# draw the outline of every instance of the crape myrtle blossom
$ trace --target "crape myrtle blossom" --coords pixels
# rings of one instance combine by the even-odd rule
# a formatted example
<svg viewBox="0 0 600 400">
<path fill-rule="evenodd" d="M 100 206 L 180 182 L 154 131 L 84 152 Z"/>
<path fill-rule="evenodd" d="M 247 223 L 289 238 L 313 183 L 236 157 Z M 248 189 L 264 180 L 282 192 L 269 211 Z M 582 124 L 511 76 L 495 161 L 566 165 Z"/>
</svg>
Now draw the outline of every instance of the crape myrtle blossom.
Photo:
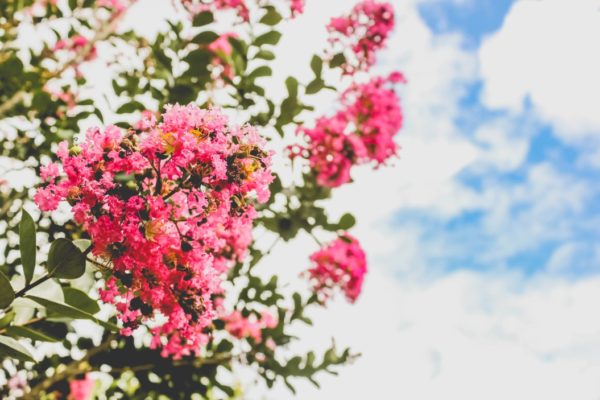
<svg viewBox="0 0 600 400">
<path fill-rule="evenodd" d="M 332 18 L 327 27 L 330 35 L 329 40 L 331 46 L 330 53 L 341 52 L 345 57 L 345 62 L 342 66 L 345 73 L 351 75 L 358 71 L 367 71 L 376 61 L 376 52 L 384 47 L 389 36 L 394 26 L 394 13 L 392 5 L 386 2 L 379 2 L 372 0 L 366 0 L 358 3 L 347 16 Z M 352 51 L 345 51 L 347 49 Z"/>
<path fill-rule="evenodd" d="M 196 14 L 207 11 L 214 12 L 232 10 L 240 17 L 242 21 L 246 22 L 250 21 L 250 11 L 253 5 L 257 3 L 275 6 L 279 6 L 284 2 L 288 8 L 289 6 L 290 14 L 292 18 L 304 12 L 304 6 L 305 0 L 273 0 L 265 2 L 245 0 L 211 0 L 207 1 L 191 0 L 180 0 L 186 9 L 192 14 Z"/>
<path fill-rule="evenodd" d="M 262 312 L 259 316 L 252 314 L 246 317 L 239 311 L 236 310 L 219 318 L 225 323 L 224 329 L 234 337 L 240 339 L 249 338 L 253 339 L 256 343 L 262 342 L 262 330 L 275 328 L 277 325 L 277 321 L 275 317 L 267 311 Z"/>
<path fill-rule="evenodd" d="M 91 400 L 93 397 L 93 393 L 96 382 L 90 375 L 86 373 L 82 379 L 75 379 L 69 382 L 70 393 L 67 398 L 69 400 Z"/>
<path fill-rule="evenodd" d="M 361 292 L 362 286 L 367 269 L 366 256 L 358 241 L 347 233 L 345 233 L 329 244 L 325 246 L 310 256 L 313 266 L 308 271 L 308 275 L 314 291 L 322 302 L 325 302 L 333 296 L 335 289 L 341 290 L 345 295 L 348 301 L 355 302 Z"/>
<path fill-rule="evenodd" d="M 341 109 L 331 117 L 318 118 L 313 128 L 302 127 L 298 130 L 306 137 L 307 145 L 301 153 L 297 148 L 292 149 L 290 157 L 296 157 L 300 154 L 307 158 L 311 167 L 317 174 L 317 181 L 321 186 L 336 187 L 351 181 L 350 169 L 355 165 L 373 162 L 377 165 L 383 164 L 386 160 L 397 154 L 398 146 L 393 139 L 402 127 L 403 117 L 399 99 L 393 88 L 393 84 L 405 82 L 402 74 L 395 72 L 386 77 L 375 77 L 365 83 L 354 83 L 341 95 Z"/>
<path fill-rule="evenodd" d="M 106 286 L 99 292 L 103 302 L 115 304 L 126 335 L 159 313 L 166 317 L 166 321 L 153 329 L 152 348 L 162 348 L 162 355 L 178 357 L 198 352 L 208 339 L 208 330 L 214 317 L 213 295 L 222 293 L 221 284 L 222 276 L 235 262 L 243 259 L 252 240 L 252 223 L 257 214 L 253 204 L 254 200 L 265 202 L 270 197 L 268 186 L 273 178 L 270 169 L 272 155 L 264 150 L 264 141 L 254 128 L 230 126 L 227 117 L 217 109 L 203 110 L 193 105 L 183 106 L 167 106 L 159 124 L 153 114 L 147 111 L 133 128 L 125 132 L 112 125 L 102 131 L 96 128 L 88 130 L 82 144 L 69 147 L 66 142 L 61 142 L 57 153 L 62 165 L 62 173 L 56 164 L 50 164 L 40 169 L 44 184 L 38 190 L 34 199 L 42 211 L 53 211 L 63 199 L 72 206 L 74 220 L 88 232 L 92 245 L 91 252 L 105 268 L 100 267 L 106 275 Z"/>
<path fill-rule="evenodd" d="M 215 81 L 222 82 L 222 77 L 230 80 L 234 78 L 233 60 L 231 58 L 233 48 L 229 40 L 231 38 L 238 38 L 237 34 L 233 32 L 229 32 L 224 34 L 208 45 L 208 49 L 215 55 L 212 60 L 213 70 L 213 77 Z"/>
<path fill-rule="evenodd" d="M 77 34 L 72 36 L 67 39 L 61 39 L 57 41 L 54 47 L 55 51 L 65 51 L 77 52 L 81 51 L 84 47 L 89 45 L 90 40 L 84 36 Z M 90 61 L 96 58 L 97 54 L 96 48 L 93 44 L 89 52 L 85 57 L 85 61 Z"/>
</svg>

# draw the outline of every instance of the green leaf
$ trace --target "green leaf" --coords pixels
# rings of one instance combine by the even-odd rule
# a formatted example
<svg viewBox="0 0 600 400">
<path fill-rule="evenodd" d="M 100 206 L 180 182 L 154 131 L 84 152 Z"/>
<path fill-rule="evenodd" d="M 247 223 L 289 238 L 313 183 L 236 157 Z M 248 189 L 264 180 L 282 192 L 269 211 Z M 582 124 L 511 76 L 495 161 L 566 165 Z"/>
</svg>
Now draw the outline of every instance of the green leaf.
<svg viewBox="0 0 600 400">
<path fill-rule="evenodd" d="M 0 319 L 0 328 L 3 328 L 7 326 L 14 320 L 16 314 L 12 309 L 11 311 L 7 313 L 1 318 Z"/>
<path fill-rule="evenodd" d="M 99 312 L 100 308 L 97 302 L 92 299 L 84 292 L 80 290 L 74 288 L 68 287 L 63 287 L 63 291 L 64 295 L 65 303 L 74 307 L 78 309 L 82 310 L 91 314 L 95 314 Z"/>
<path fill-rule="evenodd" d="M 130 113 L 139 110 L 144 110 L 146 107 L 141 103 L 137 101 L 133 101 L 126 103 L 119 107 L 116 112 L 120 114 L 125 113 Z"/>
<path fill-rule="evenodd" d="M 296 78 L 292 77 L 288 77 L 285 82 L 288 91 L 289 97 L 294 98 L 296 98 L 298 94 L 298 86 L 299 84 Z"/>
<path fill-rule="evenodd" d="M 36 254 L 37 250 L 36 245 L 36 227 L 34 222 L 29 213 L 23 209 L 21 220 L 19 226 L 19 235 L 20 241 L 19 245 L 21 256 L 21 258 L 24 274 L 26 284 L 29 284 L 32 280 L 36 262 Z"/>
<path fill-rule="evenodd" d="M 219 38 L 219 35 L 214 32 L 210 31 L 204 31 L 195 36 L 192 40 L 192 42 L 197 44 L 204 45 L 210 44 Z"/>
<path fill-rule="evenodd" d="M 17 359 L 21 361 L 28 361 L 35 362 L 32 356 L 25 347 L 24 347 L 14 339 L 10 337 L 6 336 L 0 336 L 0 353 L 9 357 Z"/>
<path fill-rule="evenodd" d="M 71 279 L 75 279 L 83 275 L 85 268 L 86 258 L 82 251 L 70 241 L 64 238 L 60 238 L 55 240 L 52 244 L 48 255 L 48 259 L 46 267 L 49 273 L 58 278 Z"/>
<path fill-rule="evenodd" d="M 335 68 L 340 66 L 344 64 L 346 61 L 346 59 L 343 53 L 339 53 L 335 55 L 329 63 L 329 64 L 331 68 Z"/>
<path fill-rule="evenodd" d="M 29 295 L 25 297 L 45 307 L 47 311 L 53 312 L 61 316 L 73 319 L 85 319 L 93 321 L 110 330 L 115 331 L 119 329 L 116 325 L 98 319 L 89 313 L 78 309 L 70 305 L 56 302 L 35 296 Z"/>
<path fill-rule="evenodd" d="M 261 19 L 259 22 L 263 24 L 272 26 L 277 24 L 284 18 L 272 7 L 270 7 L 267 12 Z"/>
<path fill-rule="evenodd" d="M 176 85 L 171 89 L 169 98 L 170 102 L 175 103 L 186 104 L 190 102 L 194 101 L 197 96 L 196 92 L 194 90 L 191 86 L 181 85 Z"/>
<path fill-rule="evenodd" d="M 276 45 L 279 41 L 280 40 L 282 35 L 280 32 L 274 31 L 270 31 L 259 36 L 254 40 L 253 44 L 258 47 L 268 44 L 269 45 Z"/>
<path fill-rule="evenodd" d="M 351 228 L 355 225 L 356 221 L 355 217 L 352 214 L 346 213 L 340 219 L 337 225 L 337 228 L 341 230 L 347 230 Z"/>
<path fill-rule="evenodd" d="M 50 342 L 58 342 L 59 339 L 48 335 L 42 332 L 23 326 L 12 326 L 6 329 L 6 333 L 11 336 L 16 337 L 22 337 L 31 339 L 39 341 Z"/>
<path fill-rule="evenodd" d="M 306 88 L 306 94 L 314 94 L 319 92 L 325 85 L 324 81 L 321 79 L 315 79 L 308 84 Z"/>
<path fill-rule="evenodd" d="M 260 50 L 255 56 L 255 58 L 267 60 L 274 60 L 276 57 L 274 53 L 270 51 L 266 50 Z"/>
<path fill-rule="evenodd" d="M 260 66 L 251 72 L 248 76 L 251 79 L 255 79 L 260 77 L 271 76 L 272 74 L 272 70 L 270 67 L 266 66 Z"/>
<path fill-rule="evenodd" d="M 190 52 L 183 60 L 189 64 L 191 69 L 197 72 L 198 69 L 206 69 L 206 66 L 211 62 L 213 55 L 204 48 L 200 48 Z"/>
<path fill-rule="evenodd" d="M 319 56 L 315 55 L 312 57 L 311 64 L 311 68 L 317 78 L 321 77 L 322 71 L 323 63 L 322 59 Z"/>
<path fill-rule="evenodd" d="M 4 273 L 0 272 L 0 308 L 7 308 L 14 301 L 15 297 L 15 293 L 11 285 L 9 280 Z"/>
<path fill-rule="evenodd" d="M 194 17 L 193 22 L 193 26 L 203 26 L 208 24 L 214 22 L 214 18 L 213 14 L 209 11 L 205 11 L 198 14 Z"/>
</svg>

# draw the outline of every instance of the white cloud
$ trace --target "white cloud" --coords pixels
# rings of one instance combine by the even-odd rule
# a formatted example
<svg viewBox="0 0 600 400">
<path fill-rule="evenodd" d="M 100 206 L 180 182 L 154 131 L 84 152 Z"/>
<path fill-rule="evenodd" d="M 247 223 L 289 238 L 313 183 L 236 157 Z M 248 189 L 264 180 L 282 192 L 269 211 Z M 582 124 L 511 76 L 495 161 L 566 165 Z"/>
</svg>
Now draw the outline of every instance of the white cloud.
<svg viewBox="0 0 600 400">
<path fill-rule="evenodd" d="M 525 109 L 526 102 L 530 101 L 534 110 L 541 119 L 554 125 L 565 139 L 600 132 L 600 114 L 597 109 L 600 102 L 600 80 L 597 75 L 600 68 L 600 51 L 597 45 L 597 39 L 600 35 L 600 2 L 596 0 L 567 1 L 563 0 L 545 0 L 541 1 L 515 1 L 500 30 L 485 40 L 480 50 L 481 72 L 485 85 L 483 100 L 490 107 L 508 109 L 518 114 Z"/>
<path fill-rule="evenodd" d="M 600 319 L 589 317 L 595 314 L 600 295 L 600 278 L 576 283 L 542 279 L 523 284 L 520 276 L 499 275 L 459 272 L 424 283 L 400 282 L 375 268 L 370 274 L 361 300 L 354 307 L 338 302 L 314 318 L 316 327 L 297 330 L 303 339 L 298 349 L 305 350 L 324 347 L 333 336 L 340 347 L 349 344 L 363 355 L 353 365 L 342 368 L 338 377 L 320 375 L 321 390 L 317 390 L 308 383 L 299 383 L 297 398 L 324 399 L 340 398 L 349 399 L 379 398 L 400 399 L 435 399 L 458 398 L 465 400 L 492 399 L 597 399 L 600 391 L 597 378 L 600 370 Z M 263 398 L 290 399 L 294 398 L 283 386 Z M 249 391 L 248 399 L 261 398 L 255 391 Z"/>
</svg>

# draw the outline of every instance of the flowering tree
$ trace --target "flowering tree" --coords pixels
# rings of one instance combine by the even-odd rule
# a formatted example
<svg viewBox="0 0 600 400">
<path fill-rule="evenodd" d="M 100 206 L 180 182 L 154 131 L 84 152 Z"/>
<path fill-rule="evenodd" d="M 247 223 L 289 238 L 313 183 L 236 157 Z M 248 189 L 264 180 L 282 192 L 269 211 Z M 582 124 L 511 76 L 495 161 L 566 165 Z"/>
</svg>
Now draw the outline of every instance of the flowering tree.
<svg viewBox="0 0 600 400">
<path fill-rule="evenodd" d="M 293 77 L 286 78 L 287 96 L 279 103 L 270 98 L 261 84 L 272 72 L 273 48 L 282 37 L 277 27 L 303 12 L 304 0 L 261 1 L 243 0 L 172 0 L 178 16 L 152 40 L 121 29 L 123 18 L 136 6 L 128 0 L 27 0 L 0 3 L 0 169 L 0 250 L 0 347 L 3 398 L 87 399 L 97 396 L 104 398 L 235 398 L 243 395 L 226 372 L 250 365 L 269 387 L 280 380 L 294 392 L 294 380 L 302 378 L 317 384 L 315 376 L 353 360 L 351 350 L 332 347 L 324 354 L 290 354 L 286 347 L 296 339 L 289 331 L 294 322 L 310 323 L 310 308 L 324 306 L 332 296 L 343 294 L 351 303 L 358 299 L 367 269 L 366 255 L 357 239 L 347 232 L 356 223 L 350 213 L 332 222 L 322 207 L 332 190 L 351 181 L 351 169 L 360 164 L 382 165 L 398 152 L 394 138 L 402 126 L 402 113 L 394 86 L 405 81 L 399 71 L 376 77 L 369 74 L 395 23 L 390 4 L 365 0 L 328 24 L 329 46 L 311 58 L 312 80 L 304 83 Z M 302 276 L 311 292 L 286 293 L 273 269 L 268 277 L 254 269 L 274 247 L 259 246 L 253 238 L 255 231 L 270 232 L 274 246 L 279 240 L 290 241 L 303 231 L 314 237 L 322 248 L 305 259 L 306 271 Z M 325 89 L 339 94 L 338 107 L 317 118 L 310 98 Z M 111 93 L 101 93 L 85 70 L 100 63 L 112 81 Z M 15 172 L 35 171 L 35 183 L 16 182 Z M 290 180 L 289 167 L 302 173 Z"/>
</svg>

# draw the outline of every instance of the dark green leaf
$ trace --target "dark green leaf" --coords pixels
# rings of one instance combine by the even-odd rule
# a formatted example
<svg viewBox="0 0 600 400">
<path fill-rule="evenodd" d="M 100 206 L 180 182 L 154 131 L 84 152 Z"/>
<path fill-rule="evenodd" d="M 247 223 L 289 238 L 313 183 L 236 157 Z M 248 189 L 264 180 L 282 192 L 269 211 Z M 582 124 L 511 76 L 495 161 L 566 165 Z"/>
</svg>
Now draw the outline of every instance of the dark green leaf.
<svg viewBox="0 0 600 400">
<path fill-rule="evenodd" d="M 6 329 L 6 333 L 13 337 L 21 337 L 28 338 L 39 341 L 50 342 L 57 342 L 60 340 L 44 333 L 27 327 L 21 326 L 12 326 Z"/>
<path fill-rule="evenodd" d="M 271 31 L 257 37 L 254 42 L 253 44 L 258 47 L 268 44 L 269 45 L 276 45 L 279 41 L 282 35 L 280 32 L 275 31 Z"/>
<path fill-rule="evenodd" d="M 210 31 L 204 31 L 206 32 L 202 32 L 195 36 L 192 40 L 193 43 L 204 45 L 210 44 L 219 38 L 219 35 L 214 32 Z"/>
<path fill-rule="evenodd" d="M 116 112 L 120 114 L 125 113 L 130 113 L 138 110 L 142 110 L 146 108 L 143 104 L 137 101 L 133 101 L 126 103 L 119 107 Z"/>
<path fill-rule="evenodd" d="M 28 361 L 35 362 L 32 356 L 26 348 L 25 348 L 13 338 L 6 336 L 0 336 L 0 353 L 9 357 L 17 359 L 21 361 Z"/>
<path fill-rule="evenodd" d="M 306 88 L 306 94 L 314 94 L 319 92 L 324 86 L 325 85 L 323 80 L 321 79 L 315 79 L 308 84 Z"/>
<path fill-rule="evenodd" d="M 26 284 L 29 284 L 32 280 L 36 262 L 36 254 L 37 250 L 36 243 L 36 228 L 33 219 L 27 211 L 23 210 L 21 220 L 19 226 L 19 235 L 20 241 L 19 245 L 21 256 L 21 260 Z"/>
<path fill-rule="evenodd" d="M 7 308 L 13 302 L 15 297 L 15 293 L 11 285 L 9 280 L 4 273 L 0 272 L 0 308 Z"/>
<path fill-rule="evenodd" d="M 209 11 L 205 11 L 198 14 L 194 17 L 193 22 L 193 26 L 203 26 L 213 22 L 214 18 L 213 14 Z"/>
<path fill-rule="evenodd" d="M 270 7 L 265 15 L 261 18 L 260 23 L 261 23 L 272 26 L 278 24 L 283 18 L 276 10 L 275 8 L 271 7 Z"/>
<path fill-rule="evenodd" d="M 347 230 L 351 228 L 355 225 L 356 221 L 355 217 L 352 214 L 346 213 L 340 219 L 337 225 L 337 228 L 341 230 Z"/>
<path fill-rule="evenodd" d="M 294 98 L 298 97 L 298 82 L 296 78 L 292 77 L 288 77 L 285 82 L 288 91 L 289 97 Z"/>
<path fill-rule="evenodd" d="M 29 296 L 24 296 L 45 307 L 47 311 L 58 314 L 63 317 L 74 319 L 85 319 L 93 321 L 108 329 L 115 331 L 119 329 L 117 326 L 111 323 L 99 320 L 92 315 L 84 311 L 78 309 L 70 305 L 56 302 L 35 296 L 27 295 Z"/>
<path fill-rule="evenodd" d="M 195 100 L 196 94 L 192 87 L 184 85 L 176 85 L 171 89 L 169 98 L 170 102 L 175 103 L 186 104 Z"/>
<path fill-rule="evenodd" d="M 329 64 L 331 68 L 335 68 L 340 66 L 344 64 L 346 61 L 346 59 L 343 53 L 339 53 L 335 55 L 329 63 Z"/>
<path fill-rule="evenodd" d="M 65 303 L 74 307 L 78 309 L 82 310 L 91 314 L 95 314 L 100 311 L 100 308 L 96 301 L 90 298 L 87 294 L 80 290 L 74 288 L 68 287 L 63 287 L 63 291 L 64 295 Z"/>
<path fill-rule="evenodd" d="M 273 60 L 275 59 L 275 55 L 273 52 L 266 50 L 261 50 L 255 55 L 255 59 L 256 58 L 267 60 Z"/>
<path fill-rule="evenodd" d="M 320 77 L 322 73 L 323 62 L 322 60 L 319 56 L 315 55 L 314 55 L 311 61 L 311 68 L 317 78 L 321 78 Z"/>
<path fill-rule="evenodd" d="M 49 273 L 58 278 L 71 279 L 75 279 L 83 275 L 85 268 L 86 258 L 82 251 L 70 241 L 64 238 L 60 238 L 55 240 L 52 244 L 48 255 L 48 259 L 46 267 Z"/>
<path fill-rule="evenodd" d="M 270 67 L 266 66 L 261 66 L 252 71 L 248 76 L 249 78 L 254 79 L 261 77 L 270 76 L 272 75 L 272 70 Z"/>
</svg>

